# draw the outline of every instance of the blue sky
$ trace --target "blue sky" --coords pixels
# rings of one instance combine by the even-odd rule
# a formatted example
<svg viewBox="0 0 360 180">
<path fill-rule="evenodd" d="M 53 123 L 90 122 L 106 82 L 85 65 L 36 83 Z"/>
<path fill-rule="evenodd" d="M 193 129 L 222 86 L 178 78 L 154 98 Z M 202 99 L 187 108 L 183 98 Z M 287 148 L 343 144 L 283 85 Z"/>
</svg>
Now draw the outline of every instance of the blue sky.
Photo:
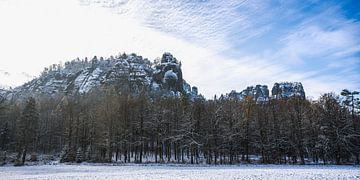
<svg viewBox="0 0 360 180">
<path fill-rule="evenodd" d="M 326 1 L 316 0 L 298 1 L 280 0 L 276 1 L 264 0 L 185 0 L 181 1 L 161 0 L 65 0 L 60 2 L 53 0 L 36 0 L 29 2 L 22 0 L 0 0 L 0 20 L 5 28 L 0 29 L 0 35 L 5 41 L 0 42 L 0 49 L 5 49 L 0 54 L 12 63 L 7 62 L 3 57 L 0 61 L 0 70 L 18 74 L 23 72 L 37 76 L 42 68 L 50 64 L 73 59 L 79 57 L 98 55 L 108 56 L 121 52 L 135 52 L 151 59 L 161 56 L 162 52 L 169 51 L 182 61 L 185 80 L 199 87 L 199 91 L 207 97 L 236 90 L 240 91 L 250 85 L 267 84 L 271 88 L 274 82 L 291 81 L 299 81 L 303 83 L 308 96 L 316 98 L 322 93 L 334 91 L 338 92 L 344 88 L 360 91 L 360 1 Z M 24 59 L 28 59 L 24 69 L 15 65 L 21 60 L 24 64 Z M 0 84 L 8 84 L 12 79 L 4 80 Z M 14 83 L 21 84 L 24 80 L 20 78 Z M 26 24 L 28 28 L 23 28 Z"/>
</svg>

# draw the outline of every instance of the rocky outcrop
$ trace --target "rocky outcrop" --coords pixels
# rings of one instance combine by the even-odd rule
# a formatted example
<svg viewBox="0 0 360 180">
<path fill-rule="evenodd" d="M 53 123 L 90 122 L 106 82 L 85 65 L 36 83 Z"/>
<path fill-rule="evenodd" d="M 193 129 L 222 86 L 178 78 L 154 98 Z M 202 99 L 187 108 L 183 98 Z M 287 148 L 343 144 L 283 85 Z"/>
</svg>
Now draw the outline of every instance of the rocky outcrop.
<svg viewBox="0 0 360 180">
<path fill-rule="evenodd" d="M 247 88 L 240 92 L 236 92 L 235 90 L 231 91 L 227 96 L 229 98 L 235 98 L 241 100 L 242 100 L 247 97 L 251 97 L 257 102 L 262 102 L 267 101 L 271 98 L 276 99 L 287 99 L 291 97 L 299 97 L 303 99 L 305 99 L 305 92 L 301 83 L 299 82 L 284 82 L 280 83 L 275 83 L 272 89 L 270 98 L 269 93 L 268 86 L 264 85 L 249 86 Z"/>
<path fill-rule="evenodd" d="M 265 85 L 257 85 L 255 86 L 250 86 L 240 92 L 236 92 L 235 90 L 231 91 L 228 95 L 229 98 L 236 98 L 240 100 L 242 100 L 246 98 L 247 97 L 252 97 L 255 101 L 259 102 L 266 101 L 269 99 L 269 91 L 267 86 Z"/>
<path fill-rule="evenodd" d="M 169 53 L 164 53 L 160 61 L 156 62 L 152 62 L 147 59 L 135 54 L 124 54 L 114 57 L 112 56 L 106 59 L 95 57 L 90 60 L 86 58 L 82 60 L 78 59 L 66 63 L 63 67 L 59 65 L 54 65 L 45 69 L 41 76 L 13 90 L 14 93 L 23 94 L 46 94 L 50 95 L 58 93 L 75 94 L 85 94 L 95 89 L 105 88 L 109 86 L 113 86 L 120 91 L 126 91 L 132 93 L 138 93 L 144 90 L 153 93 L 159 93 L 163 95 L 174 95 L 187 94 L 191 96 L 197 94 L 197 90 L 193 88 L 196 92 L 193 92 L 191 86 L 183 79 L 181 67 L 181 63 Z"/>
<path fill-rule="evenodd" d="M 301 82 L 283 82 L 281 83 L 275 83 L 272 89 L 272 97 L 276 99 L 287 99 L 291 97 L 299 97 L 303 99 L 305 99 L 305 92 L 304 90 Z"/>
<path fill-rule="evenodd" d="M 181 63 L 169 53 L 164 53 L 161 59 L 160 63 L 159 63 L 154 66 L 153 81 L 153 86 L 160 87 L 163 89 L 170 91 L 177 92 L 185 92 L 183 76 L 182 77 Z"/>
<path fill-rule="evenodd" d="M 0 89 L 0 98 L 5 97 L 7 96 L 8 92 L 9 91 L 1 88 Z"/>
</svg>

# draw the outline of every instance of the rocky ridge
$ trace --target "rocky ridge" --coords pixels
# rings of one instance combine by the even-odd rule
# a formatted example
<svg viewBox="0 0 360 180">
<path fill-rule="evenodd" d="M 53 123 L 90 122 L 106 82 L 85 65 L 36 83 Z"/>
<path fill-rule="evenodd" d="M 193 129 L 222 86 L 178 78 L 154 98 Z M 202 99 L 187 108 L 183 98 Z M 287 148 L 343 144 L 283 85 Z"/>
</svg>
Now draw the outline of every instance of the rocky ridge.
<svg viewBox="0 0 360 180">
<path fill-rule="evenodd" d="M 134 54 L 121 54 L 107 58 L 99 57 L 93 57 L 90 61 L 86 58 L 81 60 L 79 58 L 67 62 L 63 65 L 53 65 L 45 69 L 39 77 L 21 86 L 11 89 L 4 89 L 0 88 L 0 96 L 10 99 L 14 97 L 25 97 L 28 95 L 54 95 L 59 93 L 70 94 L 78 94 L 82 95 L 97 89 L 113 87 L 118 91 L 125 91 L 129 93 L 138 94 L 144 90 L 152 94 L 159 94 L 165 96 L 179 96 L 182 94 L 187 94 L 192 99 L 200 97 L 197 87 L 191 87 L 183 78 L 181 67 L 181 63 L 171 53 L 164 53 L 161 58 L 152 61 Z M 262 85 L 250 86 L 240 92 L 234 90 L 224 96 L 227 98 L 237 99 L 242 100 L 247 97 L 251 97 L 257 102 L 264 102 L 270 99 L 287 99 L 291 97 L 299 97 L 305 100 L 305 92 L 300 82 L 283 82 L 279 83 L 275 83 L 271 91 L 271 96 L 267 85 Z"/>
<path fill-rule="evenodd" d="M 262 85 L 250 86 L 240 92 L 237 92 L 234 90 L 227 94 L 226 97 L 229 98 L 242 100 L 247 97 L 253 97 L 253 99 L 257 102 L 262 102 L 267 101 L 270 99 L 287 99 L 291 97 L 300 97 L 301 99 L 305 99 L 305 92 L 304 90 L 301 82 L 282 82 L 280 83 L 275 83 L 271 91 L 271 95 L 270 97 L 268 86 L 266 85 Z"/>
<path fill-rule="evenodd" d="M 11 90 L 1 90 L 0 95 L 8 97 L 19 96 L 24 96 L 27 94 L 38 94 L 53 95 L 58 93 L 73 94 L 85 94 L 96 89 L 105 88 L 111 86 L 115 87 L 118 91 L 126 91 L 130 93 L 139 93 L 144 90 L 153 93 L 161 93 L 162 95 L 177 96 L 181 94 L 187 94 L 193 98 L 199 96 L 197 92 L 197 87 L 191 87 L 183 78 L 181 67 L 181 63 L 170 53 L 164 53 L 161 59 L 156 60 L 152 62 L 147 59 L 135 54 L 122 54 L 114 57 L 114 56 L 105 59 L 102 57 L 93 57 L 90 61 L 86 58 L 81 60 L 78 58 L 74 60 L 67 62 L 63 65 L 53 65 L 48 68 L 45 68 L 40 77 L 36 78 L 31 81 Z"/>
</svg>

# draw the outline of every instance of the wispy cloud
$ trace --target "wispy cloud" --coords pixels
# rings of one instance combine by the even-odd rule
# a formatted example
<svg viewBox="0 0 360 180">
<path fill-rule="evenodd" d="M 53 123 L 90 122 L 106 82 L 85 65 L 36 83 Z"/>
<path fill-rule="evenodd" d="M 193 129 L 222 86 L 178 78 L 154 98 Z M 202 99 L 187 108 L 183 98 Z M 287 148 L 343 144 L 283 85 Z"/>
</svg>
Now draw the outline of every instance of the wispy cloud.
<svg viewBox="0 0 360 180">
<path fill-rule="evenodd" d="M 271 87 L 274 82 L 281 81 L 302 81 L 308 95 L 316 97 L 321 93 L 332 91 L 339 91 L 343 88 L 360 89 L 360 30 L 359 19 L 349 18 L 341 1 L 308 1 L 232 0 L 225 1 L 215 0 L 187 0 L 183 1 L 163 0 L 72 0 L 56 1 L 36 0 L 37 4 L 30 7 L 18 5 L 21 7 L 18 14 L 13 13 L 15 9 L 9 9 L 7 13 L 12 15 L 21 22 L 21 17 L 26 13 L 31 13 L 27 22 L 37 26 L 30 26 L 29 31 L 21 30 L 20 26 L 6 26 L 5 31 L 10 32 L 19 31 L 20 36 L 29 42 L 34 41 L 43 42 L 35 44 L 25 43 L 29 46 L 21 46 L 22 49 L 30 47 L 28 56 L 35 57 L 41 52 L 35 53 L 38 49 L 45 48 L 49 51 L 37 59 L 47 59 L 56 58 L 56 62 L 79 56 L 87 56 L 96 54 L 109 55 L 119 51 L 135 52 L 151 58 L 159 57 L 163 51 L 170 51 L 183 62 L 185 79 L 194 85 L 199 86 L 201 92 L 210 97 L 215 94 L 226 93 L 233 89 L 242 90 L 248 85 L 261 84 L 267 84 Z M 30 38 L 21 34 L 30 31 L 38 38 Z M 15 43 L 11 41 L 11 36 L 1 36 L 13 44 L 15 54 L 16 50 Z M 0 43 L 0 47 L 9 48 L 7 44 Z M 48 33 L 53 32 L 59 36 L 52 36 Z M 44 60 L 42 64 L 53 62 Z M 4 55 L 10 58 L 11 52 Z M 44 20 L 49 23 L 44 25 Z M 48 8 L 49 12 L 43 10 Z M 8 22 L 4 25 L 12 24 Z"/>
<path fill-rule="evenodd" d="M 317 96 L 321 93 L 332 91 L 339 91 L 343 88 L 359 89 L 360 65 L 359 51 L 360 47 L 360 29 L 358 20 L 348 19 L 344 16 L 342 7 L 340 2 L 332 2 L 310 1 L 303 2 L 283 1 L 254 1 L 238 0 L 220 2 L 216 0 L 202 1 L 193 0 L 185 1 L 142 1 L 138 0 L 130 1 L 87 0 L 86 2 L 113 8 L 119 13 L 140 21 L 143 25 L 171 35 L 189 42 L 195 46 L 207 48 L 206 52 L 198 52 L 202 55 L 194 54 L 183 56 L 189 65 L 185 66 L 192 71 L 185 75 L 204 90 L 207 96 L 217 93 L 223 93 L 233 89 L 240 90 L 246 86 L 258 83 L 271 84 L 277 81 L 302 81 L 311 96 Z"/>
</svg>

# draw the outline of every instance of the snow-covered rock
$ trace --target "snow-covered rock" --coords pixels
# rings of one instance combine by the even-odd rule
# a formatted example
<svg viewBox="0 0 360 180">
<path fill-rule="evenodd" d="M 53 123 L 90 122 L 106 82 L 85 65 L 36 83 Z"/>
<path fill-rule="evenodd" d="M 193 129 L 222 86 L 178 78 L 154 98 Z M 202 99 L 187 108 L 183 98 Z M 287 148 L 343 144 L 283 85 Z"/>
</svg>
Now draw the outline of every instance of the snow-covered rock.
<svg viewBox="0 0 360 180">
<path fill-rule="evenodd" d="M 81 76 L 80 81 L 78 78 L 74 81 L 78 83 L 79 84 L 76 84 L 79 90 L 78 90 L 81 94 L 89 92 L 93 86 L 94 87 L 100 85 L 100 83 L 99 79 L 102 72 L 103 71 L 99 69 L 99 67 L 96 68 L 96 69 L 91 72 L 87 72 L 89 73 L 85 75 L 87 76 Z"/>
<path fill-rule="evenodd" d="M 135 54 L 124 54 L 110 57 L 105 59 L 101 57 L 99 58 L 95 57 L 90 61 L 86 58 L 82 60 L 78 58 L 72 61 L 66 62 L 64 66 L 57 65 L 53 65 L 42 72 L 41 76 L 12 90 L 11 92 L 19 95 L 30 94 L 45 94 L 50 95 L 60 93 L 69 94 L 85 94 L 95 89 L 105 88 L 108 86 L 113 86 L 120 90 L 127 90 L 133 93 L 139 93 L 142 89 L 146 89 L 152 92 L 178 96 L 182 93 L 190 95 L 197 95 L 197 88 L 194 94 L 189 86 L 182 77 L 181 63 L 169 53 L 164 53 L 160 62 L 152 62 Z M 0 92 L 4 94 L 6 92 Z"/>
<path fill-rule="evenodd" d="M 0 89 L 0 97 L 6 97 L 6 96 L 8 92 L 9 91 L 1 88 Z"/>
<path fill-rule="evenodd" d="M 181 64 L 174 56 L 169 53 L 164 53 L 159 63 L 155 64 L 154 67 L 153 75 L 152 77 L 154 82 L 161 85 L 162 88 L 166 90 L 171 91 L 176 94 L 178 94 L 176 92 L 186 93 L 188 88 L 186 85 L 186 83 L 183 79 L 183 77 L 181 68 Z"/>
<path fill-rule="evenodd" d="M 231 91 L 227 96 L 230 98 L 236 98 L 240 100 L 242 100 L 246 98 L 247 97 L 253 97 L 253 99 L 257 102 L 267 101 L 269 98 L 269 91 L 267 86 L 265 85 L 257 85 L 255 86 L 250 86 L 240 92 L 236 92 L 235 90 Z"/>
<path fill-rule="evenodd" d="M 267 85 L 262 85 L 250 86 L 240 92 L 236 92 L 235 90 L 232 91 L 225 97 L 230 98 L 235 98 L 241 100 L 242 100 L 247 97 L 253 97 L 253 99 L 257 102 L 263 102 L 267 101 L 271 98 L 276 99 L 287 99 L 291 97 L 299 97 L 303 99 L 305 99 L 305 92 L 301 83 L 299 82 L 282 82 L 280 83 L 275 83 L 272 89 L 271 93 L 271 97 L 270 98 L 268 87 Z"/>
<path fill-rule="evenodd" d="M 305 92 L 301 82 L 283 82 L 279 83 L 275 83 L 272 89 L 272 97 L 276 99 L 286 99 L 292 97 L 299 97 L 303 99 L 305 99 Z"/>
</svg>

